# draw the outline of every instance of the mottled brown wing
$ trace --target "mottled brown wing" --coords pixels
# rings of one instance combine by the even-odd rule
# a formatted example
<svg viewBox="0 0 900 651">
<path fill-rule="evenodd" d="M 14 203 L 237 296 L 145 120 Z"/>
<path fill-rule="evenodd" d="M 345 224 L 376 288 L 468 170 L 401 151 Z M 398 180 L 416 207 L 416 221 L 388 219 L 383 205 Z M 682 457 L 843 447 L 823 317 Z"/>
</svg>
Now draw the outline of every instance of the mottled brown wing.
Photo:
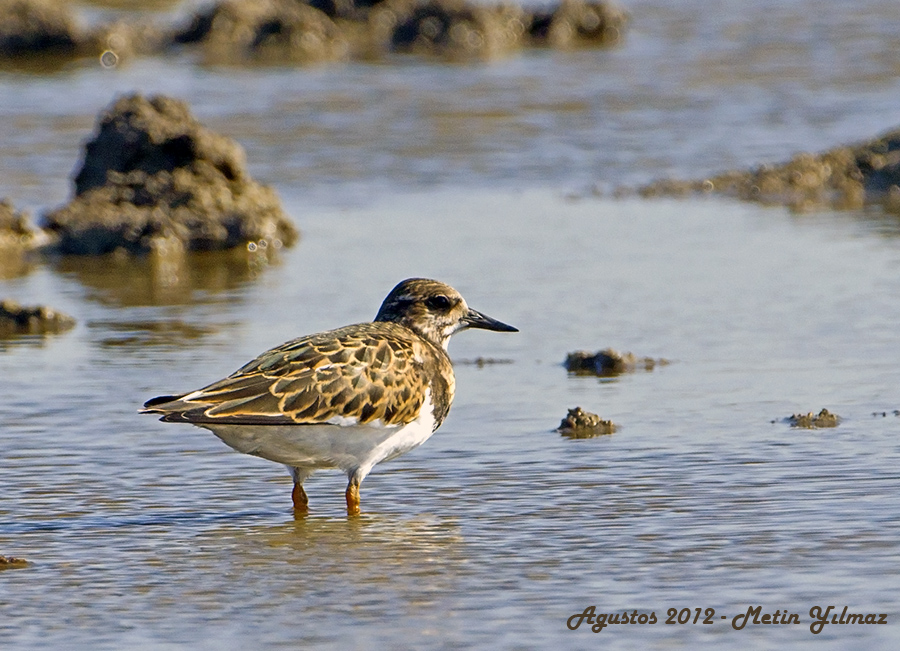
<svg viewBox="0 0 900 651">
<path fill-rule="evenodd" d="M 367 423 L 377 420 L 389 425 L 409 422 L 416 417 L 424 401 L 426 386 L 419 347 L 424 345 L 393 324 L 373 323 L 359 325 L 297 339 L 266 352 L 228 377 L 174 401 L 156 407 L 167 420 L 207 423 L 259 424 L 263 423 L 306 424 L 333 422 L 352 422 Z"/>
</svg>

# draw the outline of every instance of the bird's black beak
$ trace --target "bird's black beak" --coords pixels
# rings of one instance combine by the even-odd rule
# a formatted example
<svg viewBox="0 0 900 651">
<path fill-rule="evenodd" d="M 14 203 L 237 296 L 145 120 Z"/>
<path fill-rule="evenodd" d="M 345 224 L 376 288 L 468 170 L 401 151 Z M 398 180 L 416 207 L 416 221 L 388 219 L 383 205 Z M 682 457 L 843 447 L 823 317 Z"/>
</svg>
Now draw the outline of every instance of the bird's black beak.
<svg viewBox="0 0 900 651">
<path fill-rule="evenodd" d="M 475 310 L 470 308 L 467 314 L 462 320 L 466 327 L 475 328 L 501 332 L 518 332 L 518 329 L 487 316 Z"/>
</svg>

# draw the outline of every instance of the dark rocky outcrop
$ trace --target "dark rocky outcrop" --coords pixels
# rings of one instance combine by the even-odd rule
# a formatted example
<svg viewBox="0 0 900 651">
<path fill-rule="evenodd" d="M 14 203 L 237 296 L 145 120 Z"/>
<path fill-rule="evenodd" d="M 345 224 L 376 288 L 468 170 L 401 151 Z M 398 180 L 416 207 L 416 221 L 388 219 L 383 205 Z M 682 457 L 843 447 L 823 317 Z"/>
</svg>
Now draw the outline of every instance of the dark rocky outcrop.
<svg viewBox="0 0 900 651">
<path fill-rule="evenodd" d="M 282 210 L 275 191 L 252 180 L 246 170 L 243 150 L 237 143 L 202 126 L 191 114 L 186 103 L 160 95 L 148 99 L 139 94 L 121 98 L 100 116 L 96 135 L 85 147 L 84 161 L 75 176 L 75 195 L 70 203 L 45 215 L 46 229 L 57 235 L 59 252 L 71 254 L 104 254 L 120 249 L 139 254 L 157 248 L 193 250 L 225 249 L 261 240 L 278 246 L 294 244 L 299 234 Z"/>
</svg>

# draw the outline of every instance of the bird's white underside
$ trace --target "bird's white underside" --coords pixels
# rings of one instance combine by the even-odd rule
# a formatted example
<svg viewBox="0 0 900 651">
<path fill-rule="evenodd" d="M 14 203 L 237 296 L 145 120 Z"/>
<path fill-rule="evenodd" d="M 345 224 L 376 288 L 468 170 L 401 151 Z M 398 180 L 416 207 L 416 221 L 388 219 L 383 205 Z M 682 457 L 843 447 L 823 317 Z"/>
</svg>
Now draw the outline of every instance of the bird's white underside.
<svg viewBox="0 0 900 651">
<path fill-rule="evenodd" d="M 397 457 L 421 445 L 433 434 L 435 421 L 430 389 L 425 393 L 425 400 L 417 418 L 408 424 L 384 426 L 380 421 L 358 426 L 353 419 L 336 417 L 327 424 L 309 425 L 261 425 L 205 424 L 199 425 L 210 430 L 229 446 L 240 452 L 257 456 L 298 469 L 302 476 L 307 476 L 315 470 L 335 468 L 358 477 L 360 482 L 376 463 Z"/>
</svg>

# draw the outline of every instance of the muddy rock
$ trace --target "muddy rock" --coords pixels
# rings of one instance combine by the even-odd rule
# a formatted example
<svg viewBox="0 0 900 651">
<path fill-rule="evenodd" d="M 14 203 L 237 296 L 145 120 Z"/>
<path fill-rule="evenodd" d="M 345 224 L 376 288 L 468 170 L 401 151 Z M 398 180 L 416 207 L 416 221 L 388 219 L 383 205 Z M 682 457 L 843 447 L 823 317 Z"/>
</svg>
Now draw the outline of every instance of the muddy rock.
<svg viewBox="0 0 900 651">
<path fill-rule="evenodd" d="M 629 13 L 615 3 L 603 1 L 565 0 L 556 8 L 549 11 L 538 11 L 532 17 L 527 29 L 533 44 L 562 48 L 593 46 L 605 46 L 618 44 L 622 39 L 629 20 Z"/>
<path fill-rule="evenodd" d="M 75 320 L 68 316 L 43 306 L 24 307 L 11 300 L 0 301 L 0 336 L 6 336 L 24 334 L 45 334 L 62 332 L 71 328 L 75 325 Z"/>
<path fill-rule="evenodd" d="M 568 410 L 566 417 L 562 419 L 557 431 L 569 438 L 591 438 L 596 436 L 612 434 L 616 431 L 616 425 L 611 421 L 602 419 L 596 414 L 584 411 L 580 406 Z"/>
<path fill-rule="evenodd" d="M 57 67 L 70 59 L 82 57 L 98 57 L 100 64 L 106 67 L 115 67 L 124 57 L 158 51 L 162 43 L 161 32 L 152 23 L 123 21 L 110 24 L 102 24 L 89 29 L 83 28 L 72 12 L 69 3 L 46 0 L 0 0 L 0 58 L 38 62 L 45 68 Z"/>
<path fill-rule="evenodd" d="M 30 222 L 27 213 L 16 211 L 9 199 L 0 199 L 0 255 L 7 255 L 11 252 L 32 250 L 46 244 L 48 240 L 47 235 L 33 226 Z"/>
<path fill-rule="evenodd" d="M 86 145 L 83 163 L 75 176 L 75 195 L 70 203 L 44 216 L 47 230 L 57 235 L 59 252 L 70 254 L 105 254 L 119 249 L 137 254 L 157 250 L 217 250 L 263 241 L 277 246 L 294 244 L 299 234 L 282 210 L 275 191 L 252 180 L 246 170 L 244 152 L 235 141 L 204 128 L 191 114 L 186 103 L 163 96 L 146 98 L 139 94 L 120 98 L 100 116 L 95 137 Z"/>
<path fill-rule="evenodd" d="M 835 148 L 820 154 L 800 153 L 781 165 L 763 165 L 749 171 L 731 171 L 702 180 L 686 181 L 660 180 L 638 189 L 641 196 L 680 196 L 704 193 L 713 193 L 773 205 L 784 205 L 796 211 L 806 211 L 820 209 L 853 209 L 872 204 L 880 205 L 890 212 L 900 213 L 900 128 L 867 142 Z"/>
<path fill-rule="evenodd" d="M 531 19 L 522 8 L 514 4 L 492 5 L 479 5 L 460 0 L 430 0 L 414 7 L 409 15 L 399 21 L 391 34 L 391 48 L 396 51 L 453 59 L 491 59 L 505 54 L 522 46 L 527 24 Z"/>
<path fill-rule="evenodd" d="M 27 273 L 31 268 L 34 260 L 33 251 L 51 245 L 52 239 L 45 231 L 35 228 L 31 223 L 26 213 L 17 211 L 9 200 L 0 199 L 0 279 L 13 278 Z"/>
<path fill-rule="evenodd" d="M 565 363 L 566 370 L 571 373 L 603 376 L 616 375 L 634 371 L 639 369 L 652 370 L 658 365 L 665 365 L 669 363 L 666 359 L 655 359 L 647 357 L 637 357 L 631 352 L 621 353 L 611 348 L 608 348 L 594 353 L 583 351 L 576 351 L 568 354 Z"/>
<path fill-rule="evenodd" d="M 350 49 L 347 37 L 324 11 L 299 0 L 224 0 L 196 14 L 187 26 L 177 31 L 171 38 L 172 45 L 198 45 L 202 47 L 205 61 L 209 63 L 281 62 L 310 63 L 342 60 L 348 57 Z M 353 4 L 344 5 L 319 3 L 337 13 L 343 8 L 350 12 Z"/>
<path fill-rule="evenodd" d="M 804 414 L 794 414 L 784 420 L 792 427 L 808 429 L 829 428 L 837 427 L 841 420 L 839 416 L 823 408 L 818 414 L 811 412 Z"/>
<path fill-rule="evenodd" d="M 81 32 L 66 4 L 47 0 L 0 0 L 0 57 L 16 57 L 51 54 L 64 55 L 74 55 L 78 48 Z"/>
<path fill-rule="evenodd" d="M 27 567 L 30 564 L 24 559 L 4 556 L 0 556 L 0 570 L 9 569 L 15 569 Z"/>
</svg>

